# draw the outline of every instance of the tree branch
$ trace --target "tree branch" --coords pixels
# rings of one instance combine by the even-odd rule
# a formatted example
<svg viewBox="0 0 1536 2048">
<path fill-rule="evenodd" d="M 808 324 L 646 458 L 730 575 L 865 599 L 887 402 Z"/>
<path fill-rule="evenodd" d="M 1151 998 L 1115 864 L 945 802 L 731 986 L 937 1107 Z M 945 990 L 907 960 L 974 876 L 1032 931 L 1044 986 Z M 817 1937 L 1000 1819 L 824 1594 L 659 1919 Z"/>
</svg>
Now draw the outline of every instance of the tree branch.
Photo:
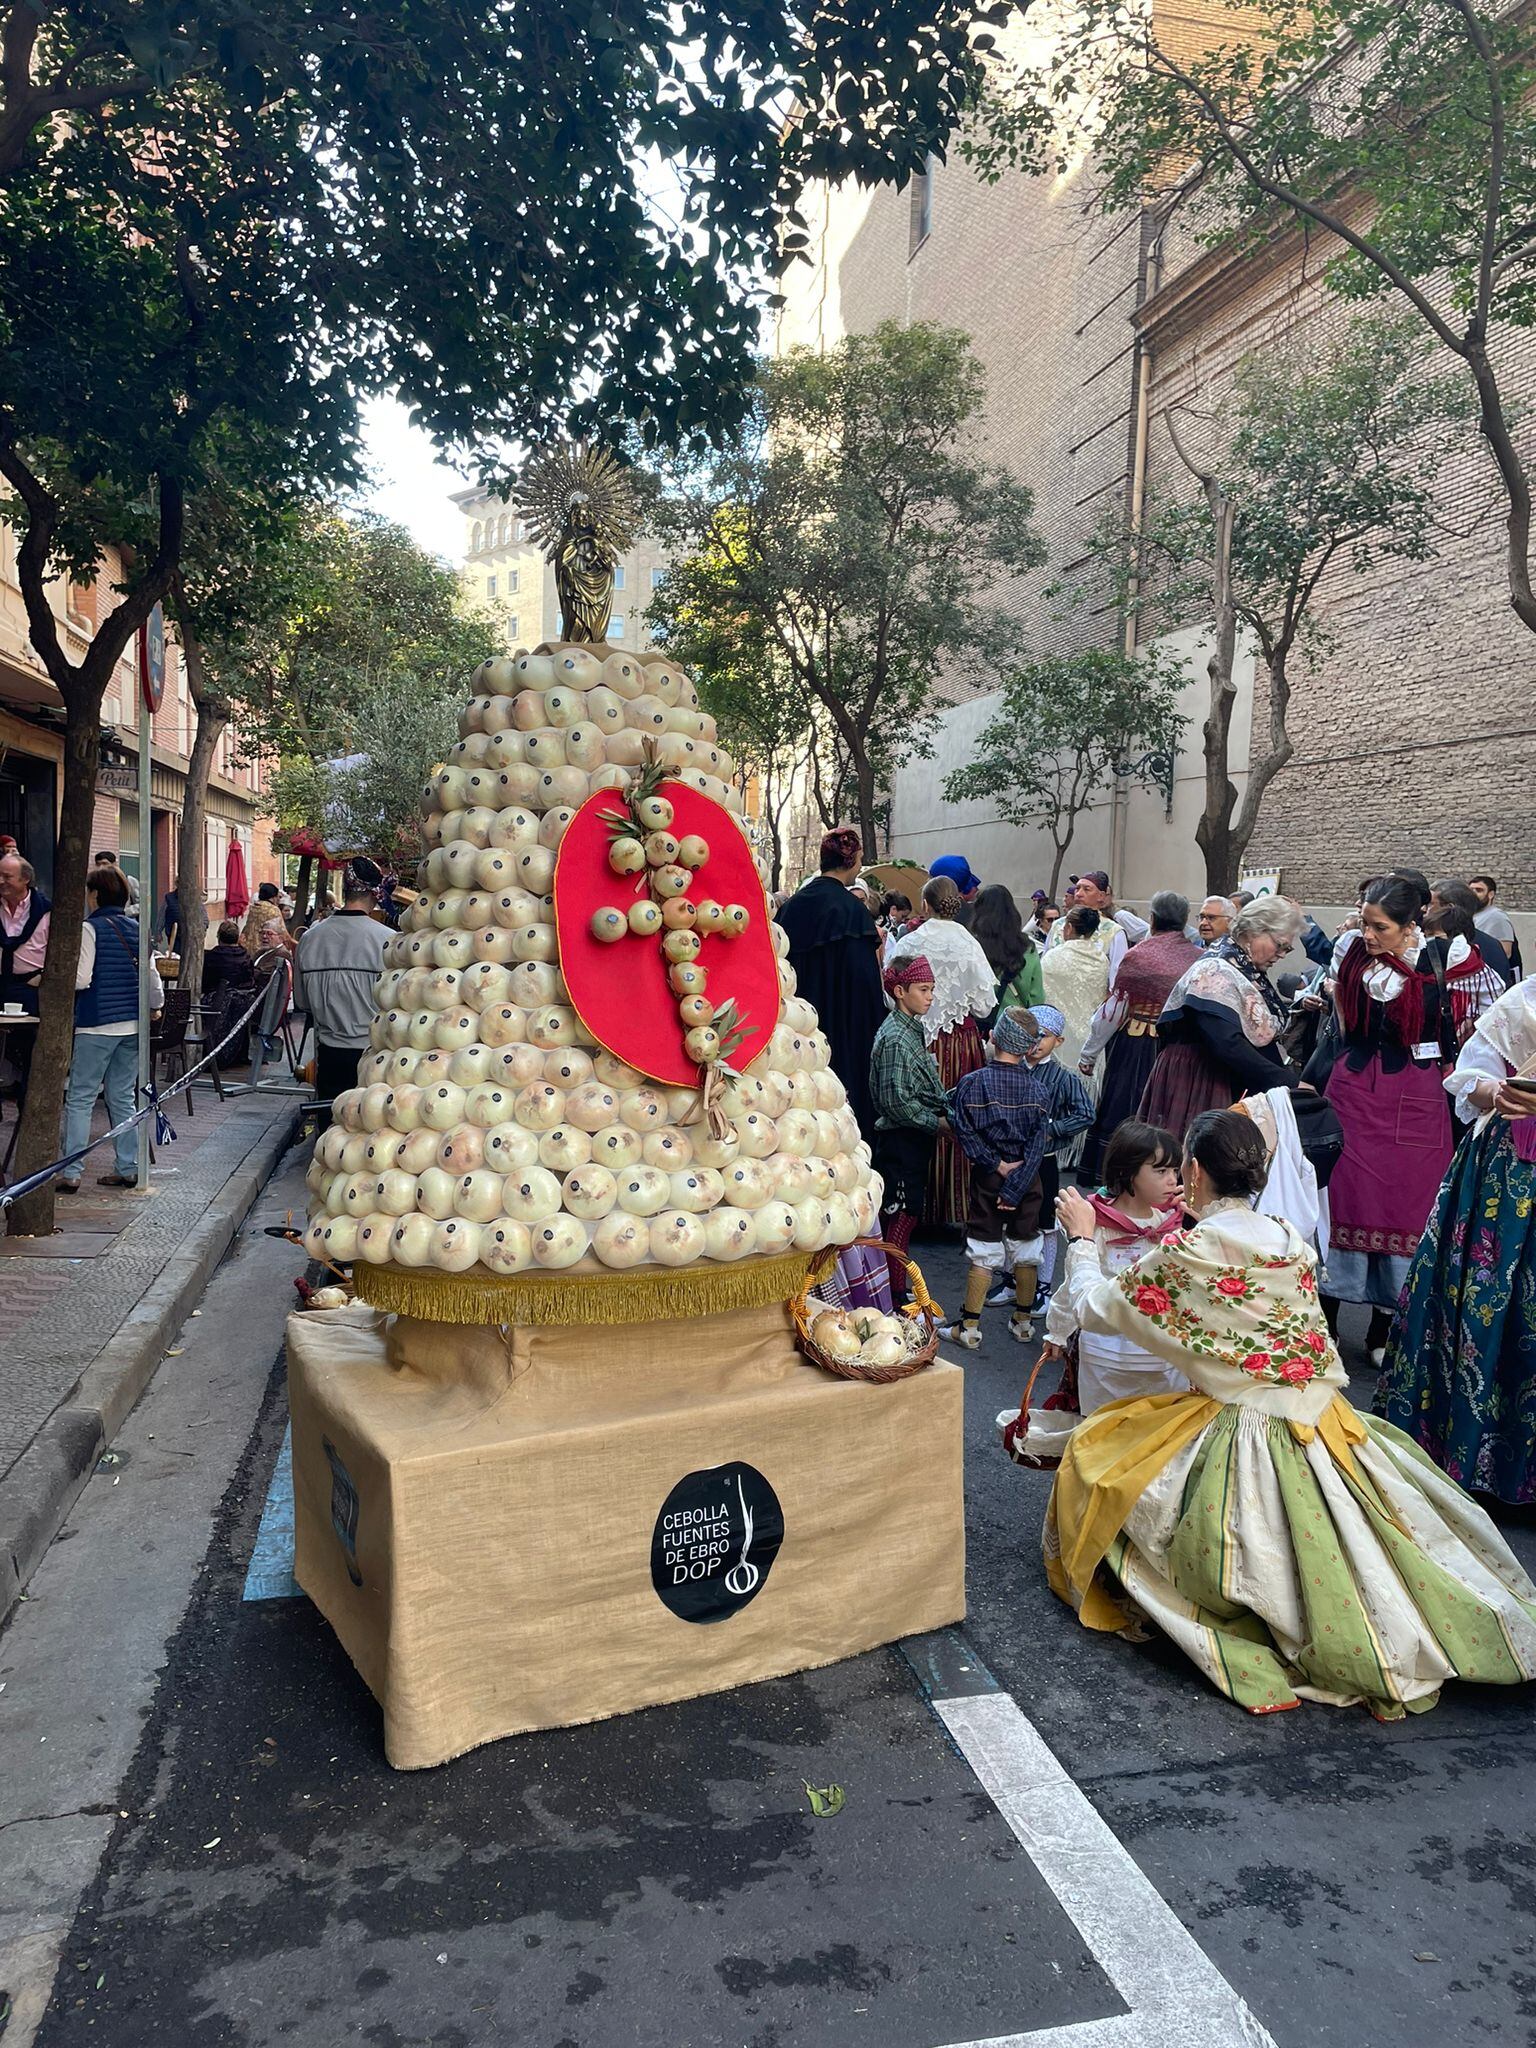
<svg viewBox="0 0 1536 2048">
<path fill-rule="evenodd" d="M 1165 52 L 1149 37 L 1148 52 L 1168 77 L 1202 105 L 1220 141 L 1258 192 L 1330 232 L 1379 270 L 1407 299 L 1443 344 L 1459 355 L 1466 356 L 1466 341 L 1450 327 L 1415 283 L 1398 264 L 1339 215 L 1264 172 L 1214 98 L 1193 75 L 1168 59 Z"/>
</svg>

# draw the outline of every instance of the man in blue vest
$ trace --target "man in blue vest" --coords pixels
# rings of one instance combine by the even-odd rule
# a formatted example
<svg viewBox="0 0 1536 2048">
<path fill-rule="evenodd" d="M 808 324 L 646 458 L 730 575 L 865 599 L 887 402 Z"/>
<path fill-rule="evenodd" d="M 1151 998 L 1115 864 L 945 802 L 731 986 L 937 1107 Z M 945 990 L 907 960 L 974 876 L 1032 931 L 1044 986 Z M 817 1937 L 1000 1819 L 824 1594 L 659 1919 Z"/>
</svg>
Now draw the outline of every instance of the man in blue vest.
<svg viewBox="0 0 1536 2048">
<path fill-rule="evenodd" d="M 38 1016 L 40 983 L 47 943 L 51 908 L 50 900 L 35 886 L 34 870 L 11 844 L 0 855 L 0 1006 L 14 1011 L 18 1007 L 29 1016 Z M 17 1102 L 24 1100 L 36 1033 L 33 1027 L 23 1026 L 8 1034 L 8 1054 L 16 1073 Z"/>
<path fill-rule="evenodd" d="M 81 1152 L 89 1140 L 91 1116 L 97 1096 L 104 1093 L 110 1126 L 122 1124 L 133 1114 L 137 1064 L 137 1030 L 139 1011 L 139 924 L 127 914 L 128 894 L 126 876 L 114 864 L 94 867 L 87 879 L 87 910 L 76 977 L 75 1035 L 65 1107 L 64 1156 Z M 137 1186 L 137 1140 L 133 1128 L 120 1130 L 114 1140 L 115 1171 L 97 1177 L 100 1185 L 121 1189 Z M 82 1162 L 76 1157 L 57 1183 L 62 1192 L 78 1192 Z M 163 984 L 151 961 L 148 994 L 152 1014 L 164 1003 Z"/>
</svg>

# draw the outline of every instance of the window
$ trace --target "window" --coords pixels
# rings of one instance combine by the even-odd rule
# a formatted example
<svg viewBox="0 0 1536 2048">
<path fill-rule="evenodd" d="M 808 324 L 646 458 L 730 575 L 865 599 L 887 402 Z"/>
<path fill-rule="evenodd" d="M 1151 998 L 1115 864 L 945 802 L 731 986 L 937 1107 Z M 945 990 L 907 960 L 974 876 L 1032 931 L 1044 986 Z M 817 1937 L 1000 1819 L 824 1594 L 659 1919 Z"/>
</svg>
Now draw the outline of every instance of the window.
<svg viewBox="0 0 1536 2048">
<path fill-rule="evenodd" d="M 933 180 L 936 158 L 929 153 L 922 169 L 913 173 L 910 180 L 909 258 L 915 254 L 932 231 L 933 217 Z"/>
<path fill-rule="evenodd" d="M 508 573 L 507 584 L 508 594 L 512 595 L 518 592 L 520 585 L 520 572 L 516 569 L 511 569 Z"/>
<path fill-rule="evenodd" d="M 508 636 L 515 641 L 520 631 L 520 623 L 519 616 L 515 613 L 508 616 L 506 623 L 506 628 Z"/>
<path fill-rule="evenodd" d="M 625 621 L 622 616 L 616 615 L 611 618 L 607 631 L 607 637 L 611 640 L 622 640 L 625 628 Z"/>
<path fill-rule="evenodd" d="M 652 590 L 657 589 L 662 583 L 665 573 L 663 569 L 653 567 L 650 571 L 650 586 Z"/>
<path fill-rule="evenodd" d="M 473 524 L 471 539 L 471 551 L 477 553 L 481 551 L 483 543 L 483 525 L 478 521 Z"/>
<path fill-rule="evenodd" d="M 614 590 L 621 590 L 625 588 L 626 572 L 623 564 L 617 564 L 614 570 Z"/>
<path fill-rule="evenodd" d="M 498 546 L 505 546 L 508 541 L 509 522 L 504 514 L 498 521 Z"/>
<path fill-rule="evenodd" d="M 493 574 L 486 577 L 486 596 L 493 599 L 497 596 L 498 584 L 498 577 Z"/>
</svg>

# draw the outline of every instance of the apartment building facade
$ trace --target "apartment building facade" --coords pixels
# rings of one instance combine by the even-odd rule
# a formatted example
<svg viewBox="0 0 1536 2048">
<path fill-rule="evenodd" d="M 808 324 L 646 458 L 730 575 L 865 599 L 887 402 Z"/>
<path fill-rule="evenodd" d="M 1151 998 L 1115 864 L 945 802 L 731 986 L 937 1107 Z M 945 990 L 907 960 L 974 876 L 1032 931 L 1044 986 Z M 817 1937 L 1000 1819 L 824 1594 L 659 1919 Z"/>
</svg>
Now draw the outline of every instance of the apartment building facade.
<svg viewBox="0 0 1536 2048">
<path fill-rule="evenodd" d="M 511 647 L 528 649 L 562 637 L 562 622 L 552 567 L 529 537 L 516 509 L 493 493 L 474 488 L 452 494 L 464 522 L 464 544 L 459 577 L 468 600 L 495 613 Z M 643 616 L 666 568 L 665 558 L 643 531 L 617 566 L 609 641 L 639 650 L 651 645 Z"/>
<path fill-rule="evenodd" d="M 1165 424 L 1170 407 L 1218 404 L 1243 356 L 1256 349 L 1321 340 L 1346 316 L 1323 282 L 1328 251 L 1295 235 L 1245 257 L 1197 248 L 1177 224 L 1158 237 L 1151 219 L 1097 214 L 1089 162 L 1060 177 L 1010 176 L 986 186 L 957 157 L 897 192 L 819 191 L 811 218 L 811 261 L 788 272 L 774 345 L 822 348 L 886 319 L 936 321 L 966 330 L 989 380 L 980 450 L 1032 486 L 1047 564 L 995 593 L 1032 655 L 1112 643 L 1128 632 L 1114 606 L 1065 608 L 1049 587 L 1072 582 L 1094 525 L 1153 491 L 1188 494 Z M 1290 719 L 1297 757 L 1269 791 L 1246 865 L 1325 912 L 1352 901 L 1358 878 L 1398 861 L 1445 873 L 1494 872 L 1507 907 L 1536 911 L 1536 829 L 1515 791 L 1529 787 L 1536 751 L 1536 643 L 1507 609 L 1492 469 L 1472 433 L 1437 482 L 1444 510 L 1437 558 L 1422 564 L 1383 562 L 1364 576 L 1341 564 L 1322 579 L 1316 604 L 1327 647 L 1296 679 Z M 1159 638 L 1188 659 L 1185 741 L 1167 787 L 1119 786 L 1080 823 L 1067 867 L 1110 869 L 1127 901 L 1165 885 L 1203 892 L 1204 867 L 1193 837 L 1204 799 L 1199 727 L 1206 707 L 1207 622 L 1190 617 Z M 1050 876 L 1046 834 L 1004 825 L 985 804 L 949 805 L 942 795 L 945 772 L 965 760 L 993 708 L 986 691 L 943 676 L 936 759 L 908 762 L 892 784 L 892 852 L 925 861 L 944 851 L 964 851 L 978 871 L 1026 892 Z M 1253 661 L 1240 650 L 1231 761 L 1239 790 L 1245 778 L 1253 697 Z M 1536 343 L 1524 341 L 1509 369 L 1527 421 L 1536 392 Z"/>
<path fill-rule="evenodd" d="M 179 648 L 169 640 L 165 692 L 152 726 L 151 831 L 148 846 L 140 845 L 138 793 L 138 692 L 135 650 L 131 645 L 115 668 L 103 703 L 103 727 L 90 851 L 112 849 L 157 905 L 176 880 L 178 839 L 196 717 Z M 0 831 L 12 834 L 48 889 L 52 879 L 63 772 L 63 705 L 30 643 L 24 606 L 16 578 L 14 529 L 0 521 Z M 264 772 L 261 762 L 241 758 L 235 737 L 226 731 L 216 753 L 207 796 L 205 871 L 210 915 L 222 909 L 228 848 L 240 844 L 252 890 L 261 879 L 276 879 L 281 865 L 271 849 L 271 819 L 264 817 Z M 118 564 L 109 554 L 92 584 L 77 584 L 63 577 L 50 587 L 51 602 L 65 648 L 74 660 L 83 656 L 111 597 Z"/>
</svg>

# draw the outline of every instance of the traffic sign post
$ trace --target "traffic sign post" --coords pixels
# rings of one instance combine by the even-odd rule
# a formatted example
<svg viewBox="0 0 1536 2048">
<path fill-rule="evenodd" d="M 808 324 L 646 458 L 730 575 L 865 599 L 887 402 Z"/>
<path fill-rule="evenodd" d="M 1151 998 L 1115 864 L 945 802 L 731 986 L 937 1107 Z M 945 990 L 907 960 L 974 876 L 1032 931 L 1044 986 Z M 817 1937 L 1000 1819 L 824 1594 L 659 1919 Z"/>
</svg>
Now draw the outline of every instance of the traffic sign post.
<svg viewBox="0 0 1536 2048">
<path fill-rule="evenodd" d="M 146 1100 L 151 1078 L 149 987 L 152 957 L 154 905 L 151 804 L 152 751 L 152 717 L 163 701 L 166 660 L 165 620 L 162 607 L 157 603 L 139 633 L 138 795 L 139 803 L 139 999 L 137 1036 L 138 1100 L 141 1107 Z M 152 1119 L 146 1118 L 137 1125 L 137 1181 L 141 1189 L 148 1186 Z"/>
</svg>

